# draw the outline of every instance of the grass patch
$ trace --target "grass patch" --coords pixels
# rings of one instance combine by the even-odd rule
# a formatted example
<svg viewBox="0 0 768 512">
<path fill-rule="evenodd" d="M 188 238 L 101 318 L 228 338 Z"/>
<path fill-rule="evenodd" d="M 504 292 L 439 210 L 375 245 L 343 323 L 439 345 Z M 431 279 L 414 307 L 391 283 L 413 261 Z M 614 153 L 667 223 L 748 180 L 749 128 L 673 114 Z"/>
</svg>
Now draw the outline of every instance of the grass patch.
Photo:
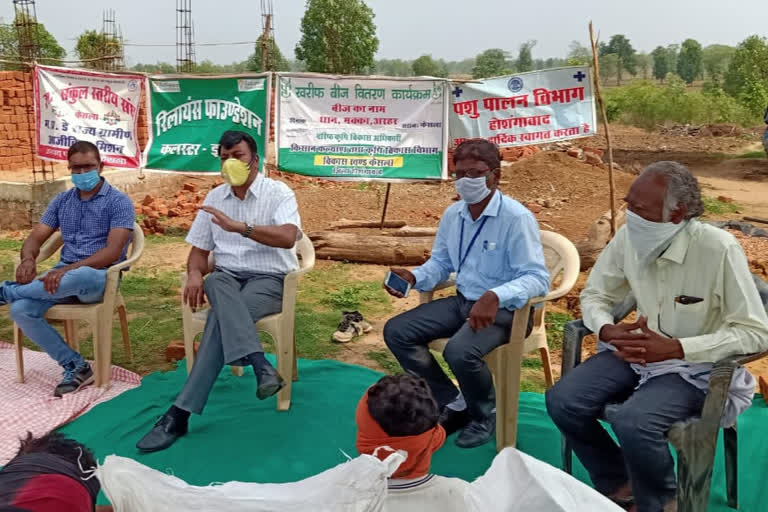
<svg viewBox="0 0 768 512">
<path fill-rule="evenodd" d="M 20 251 L 23 244 L 23 240 L 7 239 L 0 239 L 0 251 Z"/>
<path fill-rule="evenodd" d="M 543 369 L 543 364 L 540 358 L 533 356 L 529 357 L 525 357 L 522 361 L 521 366 L 525 369 Z"/>
<path fill-rule="evenodd" d="M 735 203 L 722 201 L 716 198 L 707 196 L 702 196 L 702 200 L 704 204 L 705 210 L 708 214 L 715 214 L 717 215 L 729 213 L 736 213 L 740 211 L 740 206 Z"/>
<path fill-rule="evenodd" d="M 573 318 L 569 313 L 555 312 L 547 312 L 545 315 L 545 320 L 547 339 L 547 343 L 550 350 L 558 350 L 562 348 L 563 340 L 563 331 L 565 324 L 573 320 Z"/>
<path fill-rule="evenodd" d="M 396 358 L 388 351 L 370 351 L 365 354 L 370 359 L 379 364 L 387 375 L 397 375 L 405 373 Z"/>
<path fill-rule="evenodd" d="M 765 156 L 767 156 L 765 151 L 755 151 L 751 152 L 748 152 L 738 156 L 737 158 L 746 159 L 762 159 L 767 157 Z"/>
</svg>

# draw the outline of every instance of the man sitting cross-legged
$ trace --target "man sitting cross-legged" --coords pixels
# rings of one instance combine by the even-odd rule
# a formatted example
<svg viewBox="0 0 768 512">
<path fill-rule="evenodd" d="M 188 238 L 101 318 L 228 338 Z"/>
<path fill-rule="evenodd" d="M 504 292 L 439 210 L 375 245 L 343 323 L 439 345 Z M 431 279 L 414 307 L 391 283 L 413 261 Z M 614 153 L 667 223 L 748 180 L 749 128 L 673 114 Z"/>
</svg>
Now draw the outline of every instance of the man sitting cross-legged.
<svg viewBox="0 0 768 512">
<path fill-rule="evenodd" d="M 297 269 L 298 262 L 294 246 L 299 233 L 300 220 L 295 195 L 288 186 L 259 174 L 257 147 L 253 138 L 245 132 L 229 131 L 222 135 L 219 147 L 223 177 L 227 183 L 214 189 L 208 194 L 186 240 L 192 247 L 188 260 L 187 285 L 183 292 L 185 302 L 193 308 L 202 306 L 206 298 L 211 306 L 202 338 L 200 349 L 191 372 L 175 403 L 137 445 L 140 450 L 150 452 L 165 449 L 187 432 L 189 413 L 201 414 L 216 379 L 224 364 L 252 366 L 257 379 L 257 398 L 265 399 L 277 393 L 284 385 L 283 379 L 266 359 L 254 322 L 281 311 L 284 279 L 286 274 Z M 208 271 L 208 256 L 213 251 L 216 268 L 203 282 L 203 277 Z"/>
</svg>

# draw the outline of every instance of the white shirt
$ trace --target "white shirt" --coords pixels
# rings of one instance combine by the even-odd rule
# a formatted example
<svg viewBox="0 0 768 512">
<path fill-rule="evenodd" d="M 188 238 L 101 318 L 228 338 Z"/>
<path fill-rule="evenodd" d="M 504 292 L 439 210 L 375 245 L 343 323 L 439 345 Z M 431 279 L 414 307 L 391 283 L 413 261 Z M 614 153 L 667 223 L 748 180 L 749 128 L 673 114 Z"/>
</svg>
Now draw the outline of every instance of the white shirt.
<svg viewBox="0 0 768 512">
<path fill-rule="evenodd" d="M 199 211 L 186 239 L 187 243 L 206 251 L 213 251 L 216 266 L 233 271 L 245 271 L 263 273 L 286 274 L 299 268 L 295 248 L 289 249 L 271 247 L 244 237 L 240 234 L 225 231 L 211 221 L 211 215 L 203 211 Z M 301 227 L 297 201 L 293 192 L 287 185 L 259 174 L 247 191 L 245 198 L 241 200 L 235 196 L 230 185 L 224 184 L 212 189 L 207 195 L 203 204 L 217 209 L 238 222 L 244 222 L 252 226 L 274 226 L 290 224 Z"/>
<path fill-rule="evenodd" d="M 711 364 L 729 356 L 750 354 L 768 350 L 768 319 L 750 272 L 747 260 L 740 244 L 731 234 L 719 228 L 692 220 L 672 240 L 666 251 L 653 263 L 643 266 L 637 262 L 627 235 L 626 227 L 622 227 L 598 258 L 581 295 L 581 303 L 585 325 L 596 334 L 605 324 L 613 324 L 612 307 L 631 291 L 637 301 L 638 314 L 647 317 L 649 329 L 671 338 L 679 338 L 684 354 L 684 360 L 671 360 L 632 367 L 641 377 L 640 386 L 649 379 L 666 373 L 678 373 L 687 381 L 701 389 L 707 389 Z M 744 369 L 739 369 L 733 379 L 725 415 L 728 422 L 751 403 L 755 380 Z M 683 304 L 675 299 L 683 296 L 702 300 L 694 304 Z M 602 343 L 602 348 L 611 348 Z"/>
<path fill-rule="evenodd" d="M 390 479 L 388 490 L 383 510 L 385 512 L 466 512 L 465 495 L 469 492 L 470 483 L 460 479 L 432 475 L 428 475 L 420 479 L 410 480 L 404 480 Z"/>
</svg>

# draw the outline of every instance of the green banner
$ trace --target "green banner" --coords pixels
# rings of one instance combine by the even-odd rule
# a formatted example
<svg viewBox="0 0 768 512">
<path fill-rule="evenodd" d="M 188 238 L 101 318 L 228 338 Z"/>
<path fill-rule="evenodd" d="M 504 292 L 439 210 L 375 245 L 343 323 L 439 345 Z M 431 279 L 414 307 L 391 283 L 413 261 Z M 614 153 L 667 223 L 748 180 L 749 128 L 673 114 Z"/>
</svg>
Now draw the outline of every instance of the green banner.
<svg viewBox="0 0 768 512">
<path fill-rule="evenodd" d="M 150 118 L 151 140 L 145 152 L 145 167 L 149 169 L 188 172 L 219 172 L 218 142 L 223 132 L 230 130 L 239 130 L 250 134 L 257 142 L 261 170 L 264 165 L 269 132 L 269 75 L 240 75 L 232 77 L 196 77 L 192 78 L 150 77 Z"/>
</svg>

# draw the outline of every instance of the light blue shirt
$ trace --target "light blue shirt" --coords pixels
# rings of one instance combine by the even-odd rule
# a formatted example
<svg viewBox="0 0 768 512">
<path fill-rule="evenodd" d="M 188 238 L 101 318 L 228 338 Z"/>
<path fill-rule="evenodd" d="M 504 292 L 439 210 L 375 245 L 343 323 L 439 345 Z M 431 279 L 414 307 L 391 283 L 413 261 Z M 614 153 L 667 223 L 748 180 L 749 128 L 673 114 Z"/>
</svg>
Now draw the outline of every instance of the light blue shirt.
<svg viewBox="0 0 768 512">
<path fill-rule="evenodd" d="M 415 289 L 422 291 L 432 290 L 436 285 L 448 279 L 452 272 L 458 272 L 457 289 L 466 299 L 474 301 L 491 289 L 499 298 L 500 307 L 512 310 L 521 308 L 532 298 L 546 295 L 549 290 L 549 273 L 546 266 L 537 221 L 531 212 L 514 199 L 504 196 L 498 189 L 478 219 L 473 220 L 466 203 L 461 200 L 446 209 L 440 223 L 430 258 L 425 264 L 413 270 L 416 281 Z M 459 270 L 461 258 L 465 260 Z M 469 244 L 474 237 L 474 244 Z"/>
</svg>

